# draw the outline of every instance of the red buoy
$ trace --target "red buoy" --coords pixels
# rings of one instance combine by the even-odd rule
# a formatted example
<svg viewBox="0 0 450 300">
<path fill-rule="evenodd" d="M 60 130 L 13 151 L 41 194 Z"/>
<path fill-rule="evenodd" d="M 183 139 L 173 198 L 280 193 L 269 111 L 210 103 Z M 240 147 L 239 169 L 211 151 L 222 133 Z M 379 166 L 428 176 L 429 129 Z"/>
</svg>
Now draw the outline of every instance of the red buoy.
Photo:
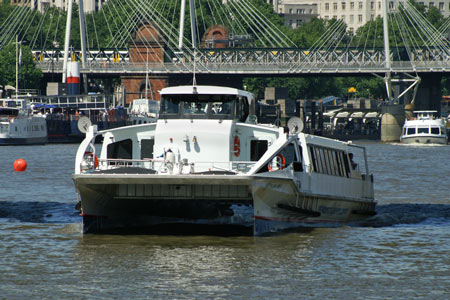
<svg viewBox="0 0 450 300">
<path fill-rule="evenodd" d="M 27 166 L 27 164 L 25 160 L 23 159 L 17 159 L 14 163 L 14 170 L 17 172 L 22 172 L 26 170 Z"/>
</svg>

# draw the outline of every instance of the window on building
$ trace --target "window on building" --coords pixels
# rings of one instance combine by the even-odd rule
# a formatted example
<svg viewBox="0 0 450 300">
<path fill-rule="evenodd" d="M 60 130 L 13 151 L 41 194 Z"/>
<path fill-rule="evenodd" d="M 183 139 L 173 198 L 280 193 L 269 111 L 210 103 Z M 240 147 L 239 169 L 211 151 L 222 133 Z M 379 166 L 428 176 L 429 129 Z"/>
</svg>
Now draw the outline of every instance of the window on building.
<svg viewBox="0 0 450 300">
<path fill-rule="evenodd" d="M 355 16 L 351 15 L 349 17 L 349 22 L 351 25 L 354 21 L 354 17 Z"/>
<path fill-rule="evenodd" d="M 292 14 L 293 14 L 293 9 L 289 9 L 289 13 Z"/>
<path fill-rule="evenodd" d="M 354 7 L 354 2 L 350 2 L 350 9 L 353 10 L 355 6 Z"/>
<path fill-rule="evenodd" d="M 333 3 L 333 10 L 337 10 L 338 8 L 338 4 L 337 3 Z"/>
<path fill-rule="evenodd" d="M 378 4 L 378 9 L 382 10 L 381 9 L 381 1 L 379 1 Z"/>
<path fill-rule="evenodd" d="M 394 3 L 395 2 L 391 1 L 389 3 L 389 9 L 394 9 L 395 7 Z"/>
<path fill-rule="evenodd" d="M 341 15 L 341 20 L 345 22 L 345 15 Z"/>
<path fill-rule="evenodd" d="M 441 2 L 439 4 L 439 10 L 442 11 L 444 10 L 444 4 L 445 3 Z"/>
<path fill-rule="evenodd" d="M 351 26 L 348 30 L 349 33 L 352 34 L 354 33 L 354 28 L 351 28 Z"/>
<path fill-rule="evenodd" d="M 329 3 L 325 3 L 325 10 L 328 11 L 329 11 Z"/>
<path fill-rule="evenodd" d="M 358 23 L 362 23 L 363 20 L 363 16 L 362 15 L 358 15 Z"/>
<path fill-rule="evenodd" d="M 299 20 L 296 20 L 297 27 L 299 27 L 301 25 L 302 21 L 303 20 L 297 19 Z"/>
<path fill-rule="evenodd" d="M 374 2 L 372 2 L 374 1 L 370 2 L 370 6 L 371 10 L 373 10 L 375 6 Z"/>
<path fill-rule="evenodd" d="M 360 10 L 363 9 L 363 3 L 361 0 L 358 4 L 358 7 Z"/>
<path fill-rule="evenodd" d="M 341 4 L 342 10 L 345 10 L 346 8 L 346 2 L 342 2 Z"/>
<path fill-rule="evenodd" d="M 429 8 L 434 7 L 434 2 L 429 2 L 429 7 L 431 7 Z"/>
</svg>

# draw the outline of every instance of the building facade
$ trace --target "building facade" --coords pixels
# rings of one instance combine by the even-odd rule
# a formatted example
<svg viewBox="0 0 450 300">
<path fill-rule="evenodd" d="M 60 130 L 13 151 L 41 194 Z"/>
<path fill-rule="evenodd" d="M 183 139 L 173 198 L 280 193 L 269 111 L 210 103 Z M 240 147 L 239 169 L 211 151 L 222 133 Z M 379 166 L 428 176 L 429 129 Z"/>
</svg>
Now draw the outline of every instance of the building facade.
<svg viewBox="0 0 450 300">
<path fill-rule="evenodd" d="M 315 17 L 319 17 L 318 12 L 318 7 L 317 3 L 306 2 L 300 3 L 296 0 L 286 0 L 279 4 L 277 9 L 277 13 L 283 16 L 285 25 L 292 28 L 296 28 L 300 26 L 303 22 L 308 22 Z"/>
<path fill-rule="evenodd" d="M 39 10 L 41 12 L 45 11 L 48 7 L 52 6 L 60 8 L 67 11 L 69 0 L 10 0 L 11 5 L 24 6 Z M 84 12 L 87 13 L 97 11 L 101 9 L 103 4 L 108 0 L 84 0 L 83 3 Z M 79 0 L 74 0 L 75 3 L 79 4 Z"/>
<path fill-rule="evenodd" d="M 274 12 L 284 16 L 285 20 L 285 24 L 293 28 L 297 27 L 301 23 L 310 19 L 315 16 L 324 19 L 330 19 L 334 18 L 343 20 L 347 24 L 349 32 L 354 32 L 360 27 L 369 21 L 383 14 L 382 0 L 267 0 L 268 3 L 273 5 Z M 450 0 L 441 1 L 427 0 L 421 0 L 417 3 L 430 7 L 434 7 L 438 8 L 442 15 L 446 18 L 450 16 Z M 394 7 L 394 1 L 389 0 L 390 7 Z M 305 13 L 310 13 L 309 19 L 305 15 Z"/>
</svg>

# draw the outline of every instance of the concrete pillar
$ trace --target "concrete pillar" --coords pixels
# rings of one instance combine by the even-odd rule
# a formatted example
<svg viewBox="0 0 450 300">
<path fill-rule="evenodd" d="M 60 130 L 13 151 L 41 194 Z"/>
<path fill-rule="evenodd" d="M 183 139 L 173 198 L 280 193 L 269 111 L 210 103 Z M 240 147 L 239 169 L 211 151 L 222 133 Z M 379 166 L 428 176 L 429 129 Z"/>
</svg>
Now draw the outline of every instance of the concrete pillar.
<svg viewBox="0 0 450 300">
<path fill-rule="evenodd" d="M 390 105 L 382 106 L 381 135 L 381 142 L 399 142 L 402 130 L 405 120 L 405 116 L 404 105 L 400 104 L 395 105 Z"/>
<path fill-rule="evenodd" d="M 421 79 L 414 104 L 414 110 L 436 110 L 440 114 L 442 95 L 442 90 L 441 86 L 442 74 L 440 73 L 422 73 L 420 75 Z"/>
</svg>

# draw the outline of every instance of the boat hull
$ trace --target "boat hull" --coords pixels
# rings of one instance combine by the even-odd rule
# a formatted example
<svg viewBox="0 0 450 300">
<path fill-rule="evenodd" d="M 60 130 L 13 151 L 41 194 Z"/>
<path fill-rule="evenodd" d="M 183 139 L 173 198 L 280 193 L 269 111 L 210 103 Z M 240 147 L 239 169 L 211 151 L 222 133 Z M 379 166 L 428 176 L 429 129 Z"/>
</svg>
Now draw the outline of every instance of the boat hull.
<svg viewBox="0 0 450 300">
<path fill-rule="evenodd" d="M 401 137 L 401 142 L 404 144 L 439 144 L 443 145 L 447 144 L 447 137 L 443 136 L 431 136 L 425 135 L 427 136 L 417 136 Z"/>
<path fill-rule="evenodd" d="M 20 138 L 11 138 L 5 137 L 7 138 L 0 137 L 0 145 L 6 145 L 4 146 L 11 145 L 11 146 L 18 145 L 43 145 L 47 143 L 47 137 L 40 137 Z"/>
<path fill-rule="evenodd" d="M 136 230 L 175 224 L 192 224 L 238 226 L 253 228 L 253 205 L 247 179 L 239 180 L 228 178 L 234 176 L 183 176 L 145 175 L 96 174 L 98 175 L 82 175 L 74 176 L 75 184 L 80 197 L 83 220 L 83 232 L 88 233 L 94 233 L 127 230 Z"/>
<path fill-rule="evenodd" d="M 259 235 L 286 230 L 291 228 L 312 227 L 335 227 L 340 226 L 345 223 L 353 222 L 365 219 L 370 216 L 375 215 L 375 207 L 376 203 L 372 200 L 366 199 L 356 199 L 334 196 L 315 194 L 299 191 L 291 179 L 280 180 L 264 179 L 260 178 L 254 180 L 252 184 L 255 217 L 254 234 Z"/>
<path fill-rule="evenodd" d="M 85 137 L 84 133 L 80 132 L 78 128 L 78 118 L 68 119 L 62 119 L 56 116 L 51 116 L 47 119 L 48 137 L 48 143 L 80 143 Z M 90 120 L 93 124 L 98 126 L 98 130 L 106 130 L 121 127 L 127 125 L 127 121 L 123 118 L 118 121 L 99 121 L 93 118 Z"/>
</svg>

